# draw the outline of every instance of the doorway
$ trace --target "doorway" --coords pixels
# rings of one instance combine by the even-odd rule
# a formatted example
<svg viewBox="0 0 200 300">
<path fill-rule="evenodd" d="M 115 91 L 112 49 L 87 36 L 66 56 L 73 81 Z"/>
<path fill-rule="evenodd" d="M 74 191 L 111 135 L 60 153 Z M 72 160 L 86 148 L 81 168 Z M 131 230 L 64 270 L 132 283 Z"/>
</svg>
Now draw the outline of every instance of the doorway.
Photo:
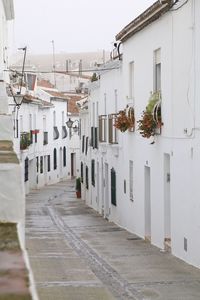
<svg viewBox="0 0 200 300">
<path fill-rule="evenodd" d="M 76 171 L 75 166 L 75 160 L 76 156 L 75 158 L 75 153 L 71 153 L 71 176 L 73 179 L 76 175 L 76 174 L 75 169 Z"/>
<path fill-rule="evenodd" d="M 104 213 L 104 217 L 108 219 L 109 217 L 109 172 L 108 165 L 109 164 L 105 163 L 105 196 L 104 200 L 105 204 Z"/>
<path fill-rule="evenodd" d="M 144 194 L 145 200 L 145 220 L 145 239 L 149 241 L 151 241 L 151 180 L 150 167 L 146 166 L 145 167 L 145 196 Z"/>
</svg>

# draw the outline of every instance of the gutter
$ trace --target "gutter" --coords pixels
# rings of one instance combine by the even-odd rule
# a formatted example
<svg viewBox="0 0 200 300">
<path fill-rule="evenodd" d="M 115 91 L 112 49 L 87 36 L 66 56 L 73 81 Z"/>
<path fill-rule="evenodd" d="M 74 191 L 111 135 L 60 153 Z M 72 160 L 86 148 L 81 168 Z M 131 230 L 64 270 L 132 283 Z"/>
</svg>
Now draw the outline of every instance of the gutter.
<svg viewBox="0 0 200 300">
<path fill-rule="evenodd" d="M 140 31 L 147 26 L 159 18 L 164 14 L 171 8 L 173 4 L 173 0 L 164 0 L 160 1 L 158 0 L 151 6 L 125 27 L 116 35 L 116 40 L 119 40 L 123 42 L 130 38 L 132 36 L 139 31 Z"/>
</svg>

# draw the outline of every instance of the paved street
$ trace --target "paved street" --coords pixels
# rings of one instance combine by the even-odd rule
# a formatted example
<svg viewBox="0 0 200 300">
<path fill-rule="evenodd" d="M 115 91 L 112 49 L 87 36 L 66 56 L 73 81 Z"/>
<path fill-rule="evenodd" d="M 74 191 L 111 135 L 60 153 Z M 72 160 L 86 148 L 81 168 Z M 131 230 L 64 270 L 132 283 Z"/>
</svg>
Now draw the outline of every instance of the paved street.
<svg viewBox="0 0 200 300">
<path fill-rule="evenodd" d="M 26 244 L 40 300 L 110 300 L 114 299 L 163 300 L 200 300 L 200 271 L 177 259 L 168 253 L 162 252 L 136 236 L 120 228 L 104 219 L 93 210 L 85 205 L 83 201 L 75 198 L 74 181 L 68 181 L 33 191 L 27 196 L 26 225 Z"/>
</svg>

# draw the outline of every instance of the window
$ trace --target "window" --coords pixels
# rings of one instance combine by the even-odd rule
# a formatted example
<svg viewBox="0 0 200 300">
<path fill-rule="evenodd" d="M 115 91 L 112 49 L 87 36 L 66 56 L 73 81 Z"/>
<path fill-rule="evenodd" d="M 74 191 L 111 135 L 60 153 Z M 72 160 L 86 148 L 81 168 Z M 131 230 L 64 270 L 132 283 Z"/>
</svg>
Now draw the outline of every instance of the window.
<svg viewBox="0 0 200 300">
<path fill-rule="evenodd" d="M 53 128 L 53 138 L 54 140 L 59 138 L 59 132 L 57 127 L 55 125 Z"/>
<path fill-rule="evenodd" d="M 154 92 L 159 91 L 161 91 L 161 49 L 158 49 L 154 51 Z"/>
<path fill-rule="evenodd" d="M 50 172 L 50 155 L 48 155 L 47 165 L 48 163 L 47 167 L 47 171 Z"/>
<path fill-rule="evenodd" d="M 57 168 L 57 152 L 56 148 L 54 148 L 53 155 L 54 161 L 53 159 L 54 166 L 54 170 L 58 169 Z"/>
<path fill-rule="evenodd" d="M 29 169 L 28 171 L 29 164 L 29 160 L 27 157 L 24 162 L 24 180 L 25 182 L 28 181 Z"/>
<path fill-rule="evenodd" d="M 94 127 L 91 127 L 91 147 L 95 148 L 94 147 Z"/>
<path fill-rule="evenodd" d="M 98 149 L 98 128 L 96 127 L 91 127 L 91 145 L 93 148 L 94 150 L 95 148 Z"/>
<path fill-rule="evenodd" d="M 33 130 L 31 130 L 30 133 L 30 144 L 33 144 Z"/>
<path fill-rule="evenodd" d="M 107 136 L 107 116 L 105 115 L 100 115 L 99 118 L 99 142 L 106 142 Z"/>
<path fill-rule="evenodd" d="M 35 143 L 37 143 L 37 133 L 35 133 Z"/>
<path fill-rule="evenodd" d="M 43 132 L 43 145 L 47 145 L 48 143 L 48 132 Z"/>
<path fill-rule="evenodd" d="M 115 206 L 117 205 L 116 200 L 116 173 L 113 167 L 111 170 L 111 203 Z"/>
<path fill-rule="evenodd" d="M 134 98 L 134 63 L 133 61 L 129 63 L 129 98 Z"/>
<path fill-rule="evenodd" d="M 98 129 L 96 126 L 94 129 L 94 148 L 98 149 Z"/>
<path fill-rule="evenodd" d="M 63 166 L 66 167 L 66 147 L 63 147 Z"/>
<path fill-rule="evenodd" d="M 40 172 L 42 175 L 43 171 L 43 156 L 41 156 L 40 159 Z"/>
<path fill-rule="evenodd" d="M 117 130 L 114 126 L 116 117 L 117 117 L 117 114 L 110 114 L 109 117 L 109 143 L 112 144 L 116 144 L 118 143 L 117 138 Z"/>
<path fill-rule="evenodd" d="M 130 160 L 129 163 L 129 185 L 130 183 L 129 190 L 129 196 L 131 201 L 133 201 L 133 161 Z"/>
<path fill-rule="evenodd" d="M 65 115 L 63 110 L 62 112 L 62 126 L 65 126 L 65 121 L 64 123 L 65 119 Z"/>
<path fill-rule="evenodd" d="M 89 183 L 88 170 L 88 166 L 86 166 L 86 189 L 89 189 Z"/>
<path fill-rule="evenodd" d="M 83 134 L 82 139 L 82 153 L 84 153 L 85 145 L 85 136 Z"/>
<path fill-rule="evenodd" d="M 88 142 L 89 138 L 87 136 L 86 139 L 86 144 L 85 151 L 85 155 L 87 155 L 88 149 Z"/>
<path fill-rule="evenodd" d="M 81 162 L 81 181 L 83 184 L 83 162 Z"/>
<path fill-rule="evenodd" d="M 91 162 L 91 181 L 93 186 L 95 186 L 95 162 L 94 158 Z"/>
<path fill-rule="evenodd" d="M 36 157 L 36 171 L 38 174 L 39 168 L 39 157 Z"/>
</svg>

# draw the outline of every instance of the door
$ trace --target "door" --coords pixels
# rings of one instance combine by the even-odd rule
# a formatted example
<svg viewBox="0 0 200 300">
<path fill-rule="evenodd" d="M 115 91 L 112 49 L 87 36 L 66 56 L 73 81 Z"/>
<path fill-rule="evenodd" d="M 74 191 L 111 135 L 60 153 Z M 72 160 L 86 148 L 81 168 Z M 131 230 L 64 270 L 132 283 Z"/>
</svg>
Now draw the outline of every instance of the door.
<svg viewBox="0 0 200 300">
<path fill-rule="evenodd" d="M 171 247 L 171 206 L 170 187 L 170 155 L 168 154 L 164 154 L 164 236 L 164 245 L 166 250 L 169 250 Z"/>
<path fill-rule="evenodd" d="M 71 176 L 72 178 L 75 177 L 75 153 L 71 153 Z"/>
<path fill-rule="evenodd" d="M 105 205 L 104 212 L 104 216 L 105 218 L 109 218 L 109 174 L 108 165 L 109 164 L 105 163 L 105 199 L 104 197 L 105 202 L 104 200 Z"/>
<path fill-rule="evenodd" d="M 144 194 L 145 200 L 144 202 L 145 206 L 145 239 L 151 241 L 151 188 L 150 167 L 145 166 L 145 196 Z"/>
<path fill-rule="evenodd" d="M 96 172 L 97 176 L 97 180 L 96 178 L 97 186 L 97 206 L 99 212 L 99 197 L 100 199 L 99 190 L 99 162 L 97 162 L 97 174 Z"/>
</svg>

